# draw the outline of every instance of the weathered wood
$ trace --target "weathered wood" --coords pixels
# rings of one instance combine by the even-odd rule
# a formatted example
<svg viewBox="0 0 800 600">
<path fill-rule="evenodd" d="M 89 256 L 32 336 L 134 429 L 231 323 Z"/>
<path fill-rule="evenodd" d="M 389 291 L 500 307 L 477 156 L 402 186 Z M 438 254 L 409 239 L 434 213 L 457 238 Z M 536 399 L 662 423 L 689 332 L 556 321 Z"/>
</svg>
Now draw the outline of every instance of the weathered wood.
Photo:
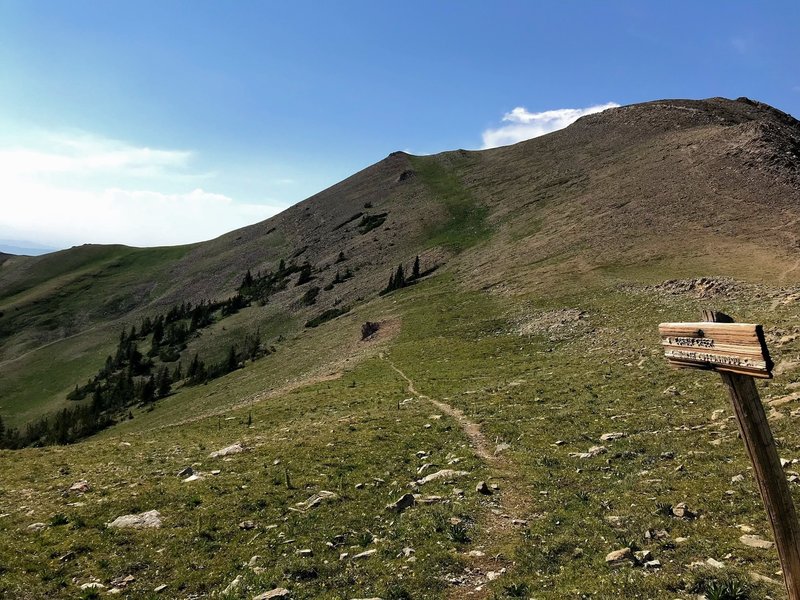
<svg viewBox="0 0 800 600">
<path fill-rule="evenodd" d="M 768 515 L 781 565 L 789 599 L 800 600 L 800 528 L 789 488 L 759 394 L 752 376 L 720 371 L 720 375 L 729 393 L 740 431 L 753 467 L 756 480 Z M 723 314 L 705 310 L 702 317 L 711 322 L 731 318 Z"/>
<path fill-rule="evenodd" d="M 716 322 L 694 322 L 690 323 L 663 323 L 658 326 L 666 357 L 674 368 L 690 368 L 730 372 L 762 378 L 770 378 L 773 365 L 764 340 L 763 329 L 760 325 Z"/>
</svg>

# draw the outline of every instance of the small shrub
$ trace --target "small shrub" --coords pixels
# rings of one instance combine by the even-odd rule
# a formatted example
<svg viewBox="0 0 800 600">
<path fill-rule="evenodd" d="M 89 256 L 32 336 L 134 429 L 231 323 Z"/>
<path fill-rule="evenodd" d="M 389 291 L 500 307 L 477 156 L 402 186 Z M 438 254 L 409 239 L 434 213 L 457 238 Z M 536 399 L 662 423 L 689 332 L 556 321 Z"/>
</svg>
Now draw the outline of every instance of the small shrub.
<svg viewBox="0 0 800 600">
<path fill-rule="evenodd" d="M 56 513 L 50 520 L 50 525 L 54 527 L 64 525 L 70 522 L 69 521 L 68 517 L 62 513 Z"/>
<path fill-rule="evenodd" d="M 466 526 L 462 523 L 448 523 L 447 534 L 448 539 L 456 543 L 466 543 L 470 541 Z"/>
<path fill-rule="evenodd" d="M 368 321 L 362 324 L 361 331 L 361 339 L 365 340 L 371 336 L 375 333 L 380 329 L 380 323 Z"/>
</svg>

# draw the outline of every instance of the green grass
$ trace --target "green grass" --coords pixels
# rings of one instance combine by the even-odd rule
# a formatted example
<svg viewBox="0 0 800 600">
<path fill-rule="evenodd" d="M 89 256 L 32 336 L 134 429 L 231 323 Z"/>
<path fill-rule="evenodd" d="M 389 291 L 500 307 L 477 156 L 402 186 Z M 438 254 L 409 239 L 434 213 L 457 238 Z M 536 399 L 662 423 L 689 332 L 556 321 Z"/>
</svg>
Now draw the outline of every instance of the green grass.
<svg viewBox="0 0 800 600">
<path fill-rule="evenodd" d="M 491 232 L 485 221 L 489 210 L 474 198 L 464 186 L 458 174 L 458 169 L 442 165 L 437 157 L 409 157 L 419 179 L 429 188 L 430 193 L 435 201 L 442 204 L 446 212 L 447 220 L 442 224 L 431 227 L 425 234 L 425 242 L 428 247 L 445 246 L 457 252 L 466 249 L 487 238 Z"/>
<path fill-rule="evenodd" d="M 11 597 L 75 597 L 78 582 L 134 574 L 132 593 L 145 596 L 157 585 L 168 582 L 170 595 L 217 593 L 241 573 L 243 599 L 276 585 L 290 587 L 295 598 L 409 597 L 442 599 L 447 593 L 446 574 L 464 574 L 472 548 L 489 555 L 487 569 L 513 565 L 512 573 L 485 585 L 501 599 L 526 591 L 534 598 L 687 598 L 701 589 L 735 589 L 752 571 L 771 576 L 779 568 L 775 552 L 750 549 L 738 543 L 741 523 L 770 539 L 768 524 L 719 379 L 710 373 L 670 371 L 663 362 L 656 329 L 661 320 L 692 320 L 708 305 L 773 330 L 790 326 L 795 316 L 790 304 L 772 309 L 770 296 L 712 301 L 658 294 L 643 288 L 593 287 L 574 294 L 508 299 L 463 290 L 452 274 L 444 273 L 361 306 L 333 321 L 288 336 L 276 353 L 209 384 L 183 390 L 110 430 L 75 446 L 1 452 L 0 533 L 6 542 L 0 550 L 0 590 Z M 419 398 L 403 403 L 410 395 L 388 360 L 412 378 L 418 391 L 462 409 L 493 443 L 507 443 L 508 470 L 499 472 L 473 454 L 459 425 Z M 405 492 L 423 461 L 444 469 L 453 455 L 470 475 L 456 484 L 467 492 L 462 500 L 453 498 L 451 485 L 430 484 L 420 491 L 443 496 L 441 504 L 413 507 L 398 517 L 382 507 Z M 628 566 L 613 570 L 604 564 L 605 554 L 626 544 L 649 550 L 663 563 L 660 571 Z M 165 527 L 157 531 L 110 531 L 103 525 L 122 513 L 160 509 Z M 800 457 L 800 440 L 790 404 L 772 424 L 783 457 Z M 375 347 L 358 342 L 361 323 L 391 316 L 402 324 L 398 336 Z M 498 537 L 492 507 L 513 497 L 520 503 L 505 508 L 528 523 Z M 580 325 L 553 326 L 544 316 L 568 307 L 586 311 Z M 304 513 L 291 510 L 318 490 L 334 491 L 339 499 Z M 759 386 L 765 398 L 782 396 L 799 374 L 794 371 Z M 209 452 L 239 440 L 252 449 L 227 461 L 208 459 Z M 686 501 L 702 518 L 690 521 L 675 519 L 658 507 Z M 182 483 L 174 474 L 191 463 L 198 472 L 222 471 L 193 483 Z M 83 498 L 61 495 L 70 484 L 85 477 L 95 488 Z M 776 362 L 797 356 L 799 341 L 770 346 Z M 500 482 L 500 494 L 486 498 L 473 491 L 478 479 Z M 782 597 L 780 587 L 751 584 L 750 598 Z M 689 566 L 711 557 L 726 562 L 725 574 Z M 243 313 L 207 337 L 222 338 L 248 319 Z M 589 460 L 569 456 L 601 443 L 609 450 Z M 379 551 L 364 562 L 338 559 L 371 548 Z M 324 376 L 339 370 L 340 378 L 295 386 L 313 374 Z M 600 443 L 599 436 L 612 430 L 627 433 L 621 440 Z M 68 521 L 33 534 L 26 529 L 31 522 L 60 523 Z M 646 530 L 667 530 L 669 539 L 646 539 Z M 534 323 L 531 336 L 518 334 L 519 323 Z M 243 567 L 256 554 L 262 572 Z M 411 546 L 417 561 L 408 563 L 401 550 Z M 259 527 L 246 532 L 237 525 L 252 519 Z M 314 550 L 310 559 L 294 554 L 301 547 Z M 746 481 L 732 485 L 731 476 L 742 473 Z M 418 450 L 429 451 L 431 459 L 418 459 Z M 454 515 L 467 525 L 447 525 Z M 710 418 L 716 409 L 726 411 L 721 419 Z M 680 395 L 663 394 L 673 384 Z M 76 558 L 60 562 L 70 550 Z"/>
</svg>

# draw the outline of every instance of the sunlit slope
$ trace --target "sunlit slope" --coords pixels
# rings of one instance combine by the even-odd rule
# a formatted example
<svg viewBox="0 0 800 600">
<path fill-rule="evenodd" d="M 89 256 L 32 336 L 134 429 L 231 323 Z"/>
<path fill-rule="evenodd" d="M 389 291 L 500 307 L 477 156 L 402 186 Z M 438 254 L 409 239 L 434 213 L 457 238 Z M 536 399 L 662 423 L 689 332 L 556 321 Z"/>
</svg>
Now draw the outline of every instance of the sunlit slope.
<svg viewBox="0 0 800 600">
<path fill-rule="evenodd" d="M 237 316 L 237 332 L 264 326 L 268 338 L 277 339 L 330 307 L 354 307 L 376 296 L 398 264 L 420 255 L 424 266 L 451 270 L 464 286 L 506 294 L 550 293 L 633 279 L 649 281 L 708 274 L 723 275 L 770 283 L 791 284 L 800 275 L 796 228 L 800 214 L 800 131 L 796 120 L 767 106 L 746 100 L 711 99 L 706 101 L 667 100 L 618 108 L 584 118 L 564 130 L 512 146 L 479 152 L 457 151 L 419 158 L 398 152 L 268 220 L 193 246 L 150 249 L 86 246 L 35 258 L 13 258 L 0 265 L 0 413 L 19 422 L 64 403 L 65 392 L 95 372 L 122 329 L 181 302 L 224 298 L 234 293 L 246 271 L 273 270 L 280 261 L 311 264 L 320 295 L 311 307 L 301 301 L 308 286 L 291 286 L 271 299 L 268 307 L 250 307 Z M 194 351 L 222 354 L 236 336 L 221 322 L 213 334 L 192 341 Z M 355 276 L 329 290 L 324 287 L 347 268 Z"/>
</svg>

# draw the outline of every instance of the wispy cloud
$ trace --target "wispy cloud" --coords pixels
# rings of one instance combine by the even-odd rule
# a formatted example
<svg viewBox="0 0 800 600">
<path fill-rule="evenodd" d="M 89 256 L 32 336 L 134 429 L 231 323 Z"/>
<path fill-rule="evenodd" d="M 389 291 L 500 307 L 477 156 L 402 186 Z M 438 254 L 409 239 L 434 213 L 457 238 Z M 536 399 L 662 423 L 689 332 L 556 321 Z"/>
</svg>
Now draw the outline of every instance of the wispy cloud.
<svg viewBox="0 0 800 600">
<path fill-rule="evenodd" d="M 485 130 L 482 135 L 484 149 L 507 145 L 544 135 L 568 126 L 583 116 L 596 113 L 620 106 L 616 103 L 610 102 L 605 104 L 592 106 L 585 108 L 568 108 L 551 110 L 540 112 L 529 112 L 525 107 L 517 107 L 503 116 L 502 122 L 508 124 Z"/>
<path fill-rule="evenodd" d="M 214 237 L 230 230 L 268 217 L 281 209 L 276 205 L 240 203 L 225 194 L 208 191 L 201 183 L 214 175 L 193 169 L 194 152 L 139 146 L 82 132 L 75 133 L 37 134 L 26 137 L 24 144 L 0 143 L 0 238 L 27 239 L 50 245 L 66 246 L 83 243 L 122 243 L 141 246 L 188 243 Z"/>
</svg>

